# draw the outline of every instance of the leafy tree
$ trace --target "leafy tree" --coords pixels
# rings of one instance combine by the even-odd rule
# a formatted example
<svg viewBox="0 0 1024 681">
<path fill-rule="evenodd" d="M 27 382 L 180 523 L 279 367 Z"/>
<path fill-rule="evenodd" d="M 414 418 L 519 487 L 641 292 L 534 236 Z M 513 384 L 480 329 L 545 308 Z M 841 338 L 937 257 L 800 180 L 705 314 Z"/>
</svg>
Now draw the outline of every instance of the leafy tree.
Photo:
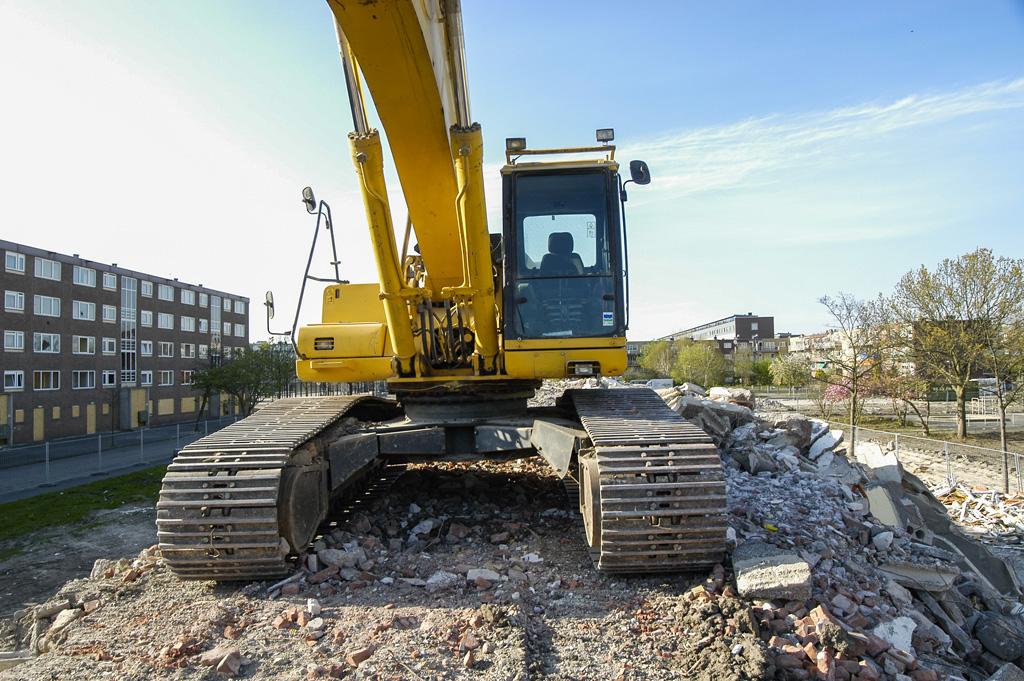
<svg viewBox="0 0 1024 681">
<path fill-rule="evenodd" d="M 953 260 L 945 258 L 933 271 L 923 266 L 905 274 L 897 285 L 892 300 L 892 311 L 903 337 L 903 342 L 920 376 L 950 385 L 957 402 L 957 435 L 964 440 L 967 435 L 966 401 L 968 385 L 986 360 L 993 357 L 992 350 L 986 347 L 987 324 L 992 322 L 991 297 L 994 293 L 994 263 L 991 251 L 980 249 Z"/>
<path fill-rule="evenodd" d="M 811 366 L 809 360 L 802 355 L 790 354 L 780 354 L 771 361 L 769 368 L 772 383 L 777 386 L 798 388 L 806 385 L 811 378 Z"/>
<path fill-rule="evenodd" d="M 723 384 L 729 364 L 717 347 L 709 343 L 686 341 L 677 342 L 678 350 L 671 377 L 678 382 L 691 382 L 706 387 Z"/>
<path fill-rule="evenodd" d="M 236 398 L 243 417 L 250 415 L 259 402 L 285 388 L 294 376 L 294 357 L 289 353 L 281 352 L 279 348 L 267 343 L 261 343 L 255 347 L 218 366 L 213 366 L 197 371 L 194 377 L 194 388 L 203 392 L 203 408 L 212 392 L 224 392 Z"/>
<path fill-rule="evenodd" d="M 762 359 L 754 362 L 753 367 L 752 383 L 759 386 L 770 385 L 772 382 L 772 377 L 770 372 L 771 360 Z"/>
<path fill-rule="evenodd" d="M 749 385 L 754 375 L 754 357 L 752 348 L 744 344 L 736 344 L 733 352 L 732 361 L 732 370 L 734 378 L 744 385 Z"/>
<path fill-rule="evenodd" d="M 642 349 L 639 361 L 640 367 L 654 373 L 656 377 L 667 378 L 672 374 L 677 352 L 677 343 L 666 340 L 660 340 L 649 343 Z"/>
<path fill-rule="evenodd" d="M 873 392 L 888 398 L 892 403 L 893 409 L 901 426 L 906 426 L 909 412 L 913 411 L 918 418 L 925 436 L 929 435 L 930 402 L 928 400 L 929 384 L 927 380 L 920 376 L 903 370 L 896 361 L 889 361 L 872 376 Z M 921 402 L 925 410 L 922 411 Z"/>
</svg>

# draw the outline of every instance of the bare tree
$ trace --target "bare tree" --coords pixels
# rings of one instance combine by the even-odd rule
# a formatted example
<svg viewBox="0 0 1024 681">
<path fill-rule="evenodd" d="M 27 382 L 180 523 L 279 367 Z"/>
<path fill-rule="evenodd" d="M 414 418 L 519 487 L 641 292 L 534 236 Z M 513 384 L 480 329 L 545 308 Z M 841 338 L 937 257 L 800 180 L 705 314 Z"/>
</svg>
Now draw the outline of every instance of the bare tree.
<svg viewBox="0 0 1024 681">
<path fill-rule="evenodd" d="M 827 365 L 826 369 L 816 374 L 816 378 L 830 385 L 845 389 L 848 393 L 851 455 L 855 450 L 857 421 L 862 407 L 860 400 L 869 384 L 869 376 L 879 368 L 886 359 L 885 355 L 892 346 L 891 324 L 887 314 L 887 306 L 881 297 L 874 300 L 861 300 L 848 293 L 839 292 L 835 297 L 824 296 L 819 301 L 828 311 L 832 319 L 832 342 L 823 344 L 821 355 Z"/>
<path fill-rule="evenodd" d="M 811 378 L 811 365 L 808 359 L 801 355 L 793 354 L 781 354 L 772 360 L 769 369 L 773 383 L 778 386 L 795 388 L 805 386 Z"/>
</svg>

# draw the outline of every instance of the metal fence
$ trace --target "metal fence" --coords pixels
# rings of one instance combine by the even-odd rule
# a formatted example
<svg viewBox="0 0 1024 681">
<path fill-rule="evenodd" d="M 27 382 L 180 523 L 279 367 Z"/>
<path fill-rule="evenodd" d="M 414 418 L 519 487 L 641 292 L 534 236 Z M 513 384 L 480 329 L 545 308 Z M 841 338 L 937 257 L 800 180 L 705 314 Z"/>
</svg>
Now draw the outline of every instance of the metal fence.
<svg viewBox="0 0 1024 681">
<path fill-rule="evenodd" d="M 874 442 L 886 450 L 893 451 L 902 465 L 930 483 L 951 485 L 959 481 L 972 486 L 980 486 L 995 489 L 1002 489 L 1002 470 L 1004 453 L 998 449 L 855 426 L 855 442 L 867 441 Z M 1024 492 L 1024 476 L 1021 469 L 1023 454 L 1011 451 L 1007 453 L 1011 487 L 1015 484 L 1017 494 Z M 848 432 L 850 428 L 848 423 L 829 421 L 830 427 Z"/>
<path fill-rule="evenodd" d="M 177 424 L 119 432 L 107 432 L 81 437 L 63 439 L 0 449 L 0 496 L 28 488 L 53 485 L 65 481 L 91 475 L 106 475 L 116 470 L 168 462 L 178 449 L 237 420 L 237 415 L 216 419 L 184 422 Z"/>
</svg>

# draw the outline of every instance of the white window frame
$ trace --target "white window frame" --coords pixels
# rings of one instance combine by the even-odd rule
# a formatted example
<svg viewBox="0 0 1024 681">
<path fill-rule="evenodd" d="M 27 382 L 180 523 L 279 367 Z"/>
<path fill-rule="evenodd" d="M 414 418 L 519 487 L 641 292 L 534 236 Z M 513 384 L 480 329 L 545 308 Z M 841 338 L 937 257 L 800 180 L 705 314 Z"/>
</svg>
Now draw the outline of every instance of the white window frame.
<svg viewBox="0 0 1024 681">
<path fill-rule="evenodd" d="M 228 312 L 232 311 L 231 310 L 231 306 L 232 300 L 226 297 L 223 300 L 223 311 Z"/>
<path fill-rule="evenodd" d="M 44 316 L 58 318 L 60 317 L 61 299 L 58 297 L 37 294 L 33 296 L 33 314 L 40 316 Z M 44 302 L 49 303 L 50 311 L 46 312 L 41 311 Z M 53 303 L 55 303 L 56 311 L 53 313 Z"/>
<path fill-rule="evenodd" d="M 24 352 L 24 331 L 14 330 L 4 330 L 4 342 L 3 349 L 7 352 Z"/>
<path fill-rule="evenodd" d="M 198 320 L 199 326 L 199 333 L 205 334 L 209 333 L 209 320 L 205 318 L 201 318 Z"/>
<path fill-rule="evenodd" d="M 198 347 L 198 359 L 204 360 L 208 358 L 208 345 L 200 344 Z"/>
<path fill-rule="evenodd" d="M 207 308 L 209 301 L 209 297 L 207 293 L 199 292 L 199 306 L 202 308 Z"/>
<path fill-rule="evenodd" d="M 72 389 L 75 390 L 94 389 L 96 386 L 95 370 L 72 370 Z M 82 385 L 82 377 L 87 377 L 86 385 Z"/>
<path fill-rule="evenodd" d="M 140 372 L 140 386 L 151 386 L 153 383 L 153 370 L 144 370 Z"/>
<path fill-rule="evenodd" d="M 157 326 L 159 329 L 174 330 L 174 315 L 170 313 L 164 313 L 162 312 L 157 314 Z"/>
<path fill-rule="evenodd" d="M 25 308 L 25 294 L 19 291 L 5 290 L 4 308 L 5 312 L 18 312 L 23 313 Z M 14 305 L 9 305 L 9 299 L 14 301 Z M 19 307 L 18 301 L 20 301 L 20 305 Z"/>
<path fill-rule="evenodd" d="M 190 305 L 195 305 L 195 291 L 189 289 L 181 288 L 180 291 L 179 300 L 181 304 Z"/>
<path fill-rule="evenodd" d="M 117 274 L 110 272 L 103 272 L 102 277 L 102 288 L 106 290 L 117 290 Z"/>
<path fill-rule="evenodd" d="M 222 348 L 222 354 L 224 359 L 232 359 L 232 348 L 227 346 Z"/>
<path fill-rule="evenodd" d="M 158 385 L 163 386 L 174 386 L 174 374 L 173 370 L 159 370 L 159 381 L 160 381 Z M 165 378 L 168 379 L 165 382 Z"/>
<path fill-rule="evenodd" d="M 78 320 L 95 321 L 96 303 L 88 301 L 83 301 L 73 300 L 73 319 Z"/>
<path fill-rule="evenodd" d="M 179 323 L 180 331 L 185 332 L 195 332 L 195 318 L 190 316 L 180 316 Z"/>
<path fill-rule="evenodd" d="M 240 300 L 235 300 L 233 305 L 235 314 L 244 315 L 246 312 L 246 305 L 244 301 Z"/>
<path fill-rule="evenodd" d="M 153 282 L 142 280 L 144 281 L 140 281 L 140 292 L 143 297 L 152 298 L 153 296 Z"/>
<path fill-rule="evenodd" d="M 194 381 L 194 376 L 195 370 L 191 369 L 185 369 L 181 371 L 180 384 L 184 386 L 188 386 L 193 385 Z"/>
<path fill-rule="evenodd" d="M 24 370 L 5 370 L 3 373 L 3 392 L 15 392 L 24 390 Z M 12 385 L 8 386 L 8 378 L 15 379 Z"/>
<path fill-rule="evenodd" d="M 96 350 L 96 340 L 94 336 L 73 335 L 72 354 L 81 355 L 94 355 Z M 86 351 L 80 351 L 80 344 L 83 339 L 86 341 Z"/>
<path fill-rule="evenodd" d="M 140 310 L 140 322 L 141 326 L 146 327 L 153 327 L 153 312 L 149 310 Z"/>
<path fill-rule="evenodd" d="M 101 351 L 103 355 L 108 356 L 117 355 L 117 338 L 103 337 L 101 343 Z"/>
<path fill-rule="evenodd" d="M 158 357 L 173 358 L 174 356 L 174 343 L 167 341 L 160 341 L 158 347 Z"/>
<path fill-rule="evenodd" d="M 103 370 L 102 375 L 101 384 L 103 388 L 107 388 L 116 387 L 117 383 L 117 370 Z"/>
<path fill-rule="evenodd" d="M 102 309 L 102 321 L 105 323 L 117 323 L 117 310 L 116 306 L 103 304 Z"/>
<path fill-rule="evenodd" d="M 76 285 L 95 288 L 96 284 L 96 270 L 94 269 L 79 265 L 73 265 L 73 283 Z"/>
<path fill-rule="evenodd" d="M 245 338 L 245 328 L 243 324 L 236 323 L 234 326 L 234 336 L 240 338 Z"/>
<path fill-rule="evenodd" d="M 61 262 L 36 256 L 34 259 L 34 276 L 37 278 L 59 281 L 61 280 Z"/>
<path fill-rule="evenodd" d="M 60 354 L 61 337 L 59 333 L 41 332 L 33 332 L 33 353 L 44 354 Z M 45 340 L 49 340 L 51 350 L 42 349 Z"/>
<path fill-rule="evenodd" d="M 173 287 L 166 284 L 159 284 L 157 288 L 157 296 L 159 300 L 173 302 L 174 298 Z"/>
<path fill-rule="evenodd" d="M 140 355 L 147 357 L 151 357 L 153 354 L 153 341 L 149 340 L 140 340 Z"/>
<path fill-rule="evenodd" d="M 25 254 L 12 251 L 5 251 L 5 271 L 18 274 L 25 274 L 26 266 L 26 258 Z"/>
<path fill-rule="evenodd" d="M 184 359 L 195 359 L 195 344 L 189 343 L 180 343 L 180 357 Z"/>
<path fill-rule="evenodd" d="M 222 322 L 222 326 L 223 336 L 228 337 L 232 335 L 232 326 L 231 322 L 224 321 L 226 322 Z"/>
<path fill-rule="evenodd" d="M 60 370 L 33 370 L 33 390 L 41 392 L 50 391 L 56 391 L 60 390 Z M 36 388 L 36 375 L 41 376 L 47 373 L 50 377 L 51 386 L 43 388 Z M 54 378 L 57 378 L 54 385 Z"/>
</svg>

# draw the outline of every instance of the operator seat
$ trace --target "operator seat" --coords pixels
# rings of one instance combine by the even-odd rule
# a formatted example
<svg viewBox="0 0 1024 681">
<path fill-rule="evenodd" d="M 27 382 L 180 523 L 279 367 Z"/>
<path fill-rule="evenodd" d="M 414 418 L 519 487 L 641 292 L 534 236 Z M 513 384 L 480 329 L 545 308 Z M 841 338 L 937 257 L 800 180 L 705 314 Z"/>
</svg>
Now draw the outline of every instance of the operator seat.
<svg viewBox="0 0 1024 681">
<path fill-rule="evenodd" d="M 568 232 L 552 232 L 548 238 L 548 253 L 543 256 L 539 270 L 540 276 L 563 276 L 582 275 L 584 268 L 582 259 L 574 250 L 574 242 L 572 234 Z"/>
</svg>

